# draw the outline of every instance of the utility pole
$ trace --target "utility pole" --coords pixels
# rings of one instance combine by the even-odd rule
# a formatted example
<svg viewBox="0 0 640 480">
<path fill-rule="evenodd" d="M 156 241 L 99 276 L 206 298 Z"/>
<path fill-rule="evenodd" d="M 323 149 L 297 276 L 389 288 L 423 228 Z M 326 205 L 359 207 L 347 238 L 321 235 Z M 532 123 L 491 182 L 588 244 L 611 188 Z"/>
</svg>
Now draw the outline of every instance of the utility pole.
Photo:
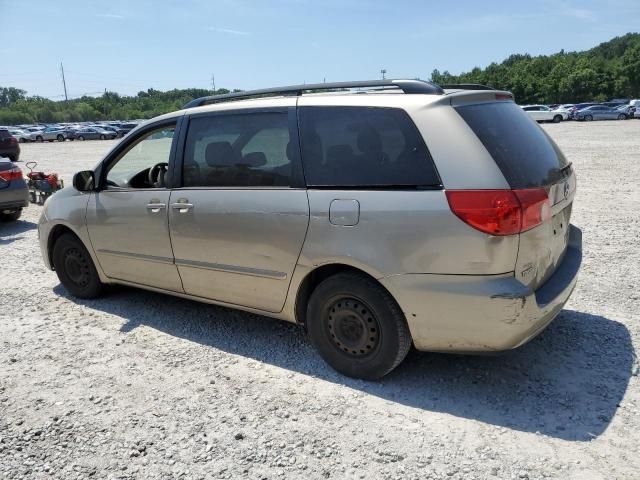
<svg viewBox="0 0 640 480">
<path fill-rule="evenodd" d="M 385 69 L 381 69 L 380 72 L 382 76 L 382 80 L 385 80 L 386 79 L 385 74 L 386 76 L 387 70 Z"/>
<path fill-rule="evenodd" d="M 213 93 L 215 94 L 216 89 L 215 86 L 215 77 L 213 73 L 211 79 Z"/>
<path fill-rule="evenodd" d="M 66 84 L 63 66 L 62 61 L 60 65 L 63 85 L 65 98 L 65 101 L 68 101 L 68 98 Z"/>
</svg>

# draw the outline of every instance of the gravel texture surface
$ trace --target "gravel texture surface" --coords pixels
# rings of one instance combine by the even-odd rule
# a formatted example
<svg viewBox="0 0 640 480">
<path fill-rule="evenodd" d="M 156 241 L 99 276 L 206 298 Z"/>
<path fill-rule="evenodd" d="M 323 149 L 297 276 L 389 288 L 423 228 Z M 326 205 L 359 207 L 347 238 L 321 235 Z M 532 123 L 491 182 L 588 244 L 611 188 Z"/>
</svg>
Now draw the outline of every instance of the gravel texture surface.
<svg viewBox="0 0 640 480">
<path fill-rule="evenodd" d="M 583 229 L 585 254 L 579 284 L 565 310 L 540 337 L 520 349 L 501 356 L 481 357 L 411 353 L 404 364 L 380 383 L 347 379 L 329 369 L 311 348 L 300 327 L 248 314 L 128 288 L 116 288 L 104 299 L 88 302 L 70 299 L 54 274 L 42 266 L 35 228 L 41 207 L 29 206 L 20 222 L 0 226 L 0 479 L 47 478 L 154 478 L 457 479 L 627 479 L 640 478 L 640 384 L 635 350 L 640 346 L 640 120 L 623 122 L 564 123 L 543 126 L 574 163 L 579 182 L 572 222 Z M 23 160 L 37 160 L 43 169 L 60 171 L 69 185 L 73 171 L 92 167 L 114 142 L 89 141 L 23 145 Z"/>
</svg>

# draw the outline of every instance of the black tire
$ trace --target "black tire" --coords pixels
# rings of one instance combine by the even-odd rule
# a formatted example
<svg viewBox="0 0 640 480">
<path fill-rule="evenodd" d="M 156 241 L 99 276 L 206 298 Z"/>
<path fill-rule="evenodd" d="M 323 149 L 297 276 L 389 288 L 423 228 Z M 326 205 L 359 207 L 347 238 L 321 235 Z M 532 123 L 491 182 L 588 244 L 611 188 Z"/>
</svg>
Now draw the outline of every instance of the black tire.
<svg viewBox="0 0 640 480">
<path fill-rule="evenodd" d="M 592 115 L 586 115 L 584 118 L 585 121 L 592 121 L 593 119 Z"/>
<path fill-rule="evenodd" d="M 101 134 L 100 137 L 101 140 L 106 140 L 106 136 L 103 134 Z"/>
<path fill-rule="evenodd" d="M 25 143 L 26 141 L 24 138 L 20 138 L 19 141 L 19 143 Z"/>
<path fill-rule="evenodd" d="M 104 284 L 101 282 L 94 264 L 90 255 L 80 240 L 70 233 L 65 233 L 58 238 L 54 244 L 52 257 L 55 270 L 60 281 L 70 294 L 76 297 L 84 299 L 91 299 L 99 297 L 104 289 Z"/>
<path fill-rule="evenodd" d="M 371 278 L 355 273 L 341 273 L 330 277 L 321 282 L 312 293 L 307 308 L 307 329 L 310 340 L 326 362 L 340 373 L 352 377 L 370 380 L 381 378 L 399 365 L 405 358 L 412 344 L 411 336 L 404 316 L 400 308 L 388 292 L 379 284 Z"/>
<path fill-rule="evenodd" d="M 17 162 L 18 160 L 18 158 L 14 155 L 12 155 L 7 158 L 9 158 L 11 162 Z"/>
<path fill-rule="evenodd" d="M 57 135 L 57 139 L 59 142 L 63 142 L 65 139 L 63 135 L 61 134 L 59 134 Z"/>
<path fill-rule="evenodd" d="M 36 142 L 42 143 L 43 141 L 43 137 L 41 136 L 37 136 L 36 138 Z"/>
<path fill-rule="evenodd" d="M 79 141 L 83 141 L 85 140 L 84 136 L 80 135 L 82 136 L 78 136 L 77 138 Z"/>
<path fill-rule="evenodd" d="M 16 221 L 21 217 L 23 208 L 19 208 L 14 211 L 14 212 L 10 213 L 6 213 L 0 214 L 0 221 L 5 222 L 11 222 Z"/>
<path fill-rule="evenodd" d="M 618 116 L 618 120 L 626 120 L 627 118 L 628 117 L 624 114 L 619 114 Z"/>
<path fill-rule="evenodd" d="M 561 115 L 555 115 L 553 118 L 553 123 L 560 123 L 563 119 Z"/>
</svg>

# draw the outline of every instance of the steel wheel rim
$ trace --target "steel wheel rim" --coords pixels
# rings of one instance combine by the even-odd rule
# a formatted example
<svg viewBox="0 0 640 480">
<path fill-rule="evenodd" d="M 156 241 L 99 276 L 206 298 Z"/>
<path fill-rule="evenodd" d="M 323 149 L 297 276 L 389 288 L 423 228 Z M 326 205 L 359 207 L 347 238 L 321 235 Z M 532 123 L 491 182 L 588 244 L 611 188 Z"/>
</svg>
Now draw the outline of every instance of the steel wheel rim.
<svg viewBox="0 0 640 480">
<path fill-rule="evenodd" d="M 88 261 L 78 248 L 72 248 L 65 251 L 64 262 L 64 267 L 67 276 L 71 282 L 80 287 L 85 287 L 89 284 L 90 276 L 90 270 Z"/>
<path fill-rule="evenodd" d="M 340 296 L 332 300 L 326 310 L 326 323 L 327 333 L 334 347 L 343 353 L 351 357 L 365 357 L 375 352 L 380 344 L 380 325 L 372 310 L 365 302 L 350 296 Z"/>
</svg>

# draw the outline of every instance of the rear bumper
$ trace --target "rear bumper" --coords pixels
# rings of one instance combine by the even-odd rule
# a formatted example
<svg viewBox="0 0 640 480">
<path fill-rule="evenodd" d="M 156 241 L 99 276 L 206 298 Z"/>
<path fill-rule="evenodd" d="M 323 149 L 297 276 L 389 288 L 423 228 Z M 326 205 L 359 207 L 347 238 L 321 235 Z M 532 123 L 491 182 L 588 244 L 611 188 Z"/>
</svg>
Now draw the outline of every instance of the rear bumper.
<svg viewBox="0 0 640 480">
<path fill-rule="evenodd" d="M 541 287 L 534 291 L 523 285 L 511 274 L 486 276 L 462 275 L 405 274 L 386 277 L 380 280 L 396 299 L 405 314 L 416 349 L 428 351 L 472 352 L 492 352 L 513 349 L 529 341 L 544 329 L 561 311 L 575 287 L 582 257 L 581 230 L 571 225 L 569 243 L 564 259 L 555 272 Z"/>
<path fill-rule="evenodd" d="M 26 184 L 22 180 L 21 185 L 13 186 L 15 181 L 12 181 L 10 187 L 0 190 L 0 212 L 3 210 L 14 210 L 18 208 L 23 208 L 29 206 L 29 193 Z"/>
</svg>

